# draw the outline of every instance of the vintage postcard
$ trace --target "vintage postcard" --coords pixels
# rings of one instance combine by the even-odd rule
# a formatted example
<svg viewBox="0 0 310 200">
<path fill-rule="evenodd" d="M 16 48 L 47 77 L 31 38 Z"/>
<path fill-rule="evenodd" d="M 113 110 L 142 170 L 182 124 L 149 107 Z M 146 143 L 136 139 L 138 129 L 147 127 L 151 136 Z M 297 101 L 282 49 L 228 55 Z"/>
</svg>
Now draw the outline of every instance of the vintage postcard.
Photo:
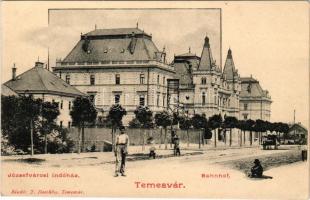
<svg viewBox="0 0 310 200">
<path fill-rule="evenodd" d="M 77 197 L 122 197 L 261 199 L 309 199 L 309 147 L 309 4 L 305 1 L 267 1 L 263 2 L 229 1 L 196 2 L 192 1 L 132 1 L 126 2 L 98 1 L 2 1 L 1 6 L 1 151 L 1 196 Z"/>
</svg>

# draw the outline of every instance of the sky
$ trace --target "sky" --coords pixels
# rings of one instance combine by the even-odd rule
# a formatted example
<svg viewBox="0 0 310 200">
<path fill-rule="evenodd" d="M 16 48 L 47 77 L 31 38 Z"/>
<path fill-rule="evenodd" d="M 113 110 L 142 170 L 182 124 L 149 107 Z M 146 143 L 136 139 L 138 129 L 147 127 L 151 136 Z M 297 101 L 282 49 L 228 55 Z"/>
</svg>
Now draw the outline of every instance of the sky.
<svg viewBox="0 0 310 200">
<path fill-rule="evenodd" d="M 50 37 L 44 38 L 40 41 L 34 40 L 30 40 L 32 43 L 39 42 L 43 45 L 49 44 L 51 64 L 55 62 L 55 58 L 64 58 L 80 39 L 80 33 L 86 33 L 95 29 L 95 25 L 97 29 L 112 28 L 133 28 L 137 26 L 148 34 L 152 34 L 152 39 L 159 50 L 165 49 L 167 53 L 167 57 L 170 62 L 174 59 L 172 56 L 188 52 L 190 47 L 193 53 L 201 54 L 205 36 L 209 36 L 215 60 L 220 61 L 220 39 L 221 35 L 220 28 L 220 9 L 149 9 L 131 10 L 125 9 L 121 10 L 90 10 L 50 10 L 49 17 L 49 25 L 48 29 Z M 198 25 L 192 26 L 193 22 L 200 21 Z M 190 38 L 196 38 L 194 41 Z"/>
<path fill-rule="evenodd" d="M 131 2 L 127 4 L 119 2 L 2 2 L 2 58 L 2 83 L 11 78 L 11 67 L 15 62 L 19 74 L 31 68 L 39 56 L 40 61 L 46 62 L 49 48 L 50 56 L 50 65 L 52 66 L 57 58 L 64 58 L 79 40 L 81 32 L 85 33 L 94 29 L 96 24 L 98 28 L 136 27 L 136 22 L 147 33 L 152 33 L 154 42 L 160 50 L 165 46 L 170 62 L 174 54 L 187 53 L 190 46 L 192 52 L 200 56 L 205 35 L 209 35 L 213 55 L 219 65 L 221 58 L 220 46 L 222 45 L 222 64 L 224 64 L 228 48 L 231 48 L 235 65 L 241 76 L 252 76 L 258 80 L 263 88 L 268 90 L 273 100 L 272 107 L 271 121 L 280 121 L 289 122 L 293 121 L 293 113 L 296 109 L 296 120 L 308 127 L 309 107 L 309 11 L 307 2 L 274 2 L 151 2 Z M 111 8 L 90 11 L 72 10 L 61 10 L 65 8 Z M 220 14 L 219 9 L 184 9 L 186 8 L 221 8 L 222 20 L 222 32 L 220 32 Z M 177 10 L 165 9 L 158 10 L 153 8 L 182 8 Z M 138 10 L 133 8 L 152 8 L 148 10 Z M 120 10 L 115 8 L 130 8 L 133 10 Z M 220 36 L 222 36 L 222 44 L 220 44 Z"/>
</svg>

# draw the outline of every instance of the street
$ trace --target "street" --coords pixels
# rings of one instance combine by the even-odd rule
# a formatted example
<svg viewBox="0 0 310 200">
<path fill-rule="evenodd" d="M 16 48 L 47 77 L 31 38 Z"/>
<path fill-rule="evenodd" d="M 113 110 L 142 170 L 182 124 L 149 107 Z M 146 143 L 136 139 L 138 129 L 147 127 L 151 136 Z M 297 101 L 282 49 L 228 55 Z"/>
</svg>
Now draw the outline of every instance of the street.
<svg viewBox="0 0 310 200">
<path fill-rule="evenodd" d="M 163 159 L 147 160 L 127 162 L 127 177 L 113 177 L 114 173 L 114 164 L 87 163 L 87 160 L 72 161 L 70 166 L 64 159 L 64 163 L 56 162 L 59 164 L 29 164 L 17 162 L 2 162 L 2 183 L 6 183 L 2 190 L 2 194 L 7 195 L 27 195 L 50 196 L 89 196 L 124 197 L 179 197 L 230 198 L 264 198 L 297 199 L 305 199 L 307 195 L 307 178 L 308 174 L 306 162 L 298 162 L 273 168 L 264 172 L 265 175 L 272 176 L 274 179 L 251 179 L 246 177 L 245 173 L 220 164 L 220 163 L 242 158 L 246 159 L 254 154 L 267 156 L 279 152 L 273 151 L 263 151 L 256 149 L 231 149 L 229 150 L 218 150 L 206 152 L 197 155 L 167 158 Z M 48 174 L 48 177 L 7 177 L 11 173 L 21 174 L 26 173 L 42 173 Z M 96 159 L 87 157 L 90 161 Z M 289 182 L 290 187 L 287 187 Z"/>
</svg>

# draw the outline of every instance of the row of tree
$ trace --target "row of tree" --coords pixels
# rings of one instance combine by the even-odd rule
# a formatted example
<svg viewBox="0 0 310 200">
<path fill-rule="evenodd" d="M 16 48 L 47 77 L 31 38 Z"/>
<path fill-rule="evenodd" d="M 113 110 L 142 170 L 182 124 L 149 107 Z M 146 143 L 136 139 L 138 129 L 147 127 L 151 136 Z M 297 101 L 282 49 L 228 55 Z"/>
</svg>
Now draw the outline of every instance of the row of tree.
<svg viewBox="0 0 310 200">
<path fill-rule="evenodd" d="M 203 131 L 203 135 L 202 139 L 212 139 L 212 130 L 214 133 L 214 135 L 219 135 L 219 131 L 224 134 L 223 138 L 226 144 L 226 137 L 227 130 L 230 134 L 229 141 L 229 145 L 232 146 L 232 129 L 236 128 L 240 129 L 243 133 L 243 139 L 245 144 L 245 136 L 247 130 L 249 133 L 250 141 L 250 145 L 252 145 L 253 137 L 253 132 L 258 133 L 261 143 L 262 134 L 268 131 L 277 133 L 280 140 L 280 132 L 285 136 L 288 132 L 289 128 L 288 124 L 280 122 L 273 122 L 264 121 L 259 119 L 255 121 L 250 119 L 248 120 L 239 120 L 235 117 L 231 116 L 224 116 L 224 118 L 219 114 L 214 115 L 208 118 L 203 114 L 196 114 L 192 117 L 184 116 L 177 115 L 177 113 L 172 114 L 166 111 L 163 111 L 155 114 L 154 118 L 151 110 L 146 107 L 139 106 L 135 111 L 135 117 L 129 124 L 130 127 L 137 128 L 151 128 L 156 126 L 164 129 L 165 147 L 167 148 L 166 138 L 167 136 L 167 129 L 172 126 L 178 124 L 180 129 L 187 131 L 188 142 L 189 144 L 189 129 L 199 129 Z M 214 139 L 215 147 L 216 145 L 217 139 Z"/>
<path fill-rule="evenodd" d="M 21 152 L 40 153 L 63 153 L 68 152 L 74 147 L 73 141 L 68 138 L 67 134 L 67 130 L 56 124 L 56 120 L 59 114 L 58 104 L 49 102 L 44 102 L 40 99 L 33 99 L 32 96 L 1 96 L 1 127 L 2 135 L 1 133 L 2 140 L 1 153 L 6 154 L 15 153 L 13 151 L 17 150 Z"/>
<path fill-rule="evenodd" d="M 30 96 L 27 97 L 23 96 L 18 97 L 14 96 L 2 97 L 1 107 L 2 105 L 1 120 L 2 136 L 6 141 L 16 149 L 20 149 L 24 151 L 29 151 L 29 146 L 31 146 L 31 152 L 34 149 L 40 153 L 54 153 L 69 152 L 73 145 L 73 141 L 67 137 L 67 131 L 55 123 L 59 113 L 58 103 L 44 102 L 40 99 L 34 99 Z M 161 137 L 164 129 L 165 148 L 167 148 L 167 132 L 168 128 L 178 124 L 180 129 L 187 131 L 188 142 L 189 144 L 189 129 L 199 129 L 203 133 L 202 139 L 212 139 L 212 130 L 218 136 L 220 132 L 224 134 L 224 140 L 226 143 L 226 133 L 229 129 L 230 136 L 229 144 L 232 145 L 232 133 L 231 129 L 237 128 L 243 131 L 245 141 L 245 132 L 248 130 L 251 144 L 253 136 L 251 132 L 258 132 L 261 137 L 261 133 L 268 131 L 287 134 L 289 129 L 287 124 L 279 122 L 273 123 L 261 120 L 238 120 L 235 117 L 227 116 L 215 115 L 208 118 L 204 115 L 195 114 L 194 116 L 190 117 L 166 111 L 159 112 L 154 115 L 152 111 L 147 107 L 140 106 L 134 111 L 135 117 L 129 124 L 130 127 L 147 129 L 157 127 L 161 127 Z M 84 97 L 79 97 L 74 100 L 70 113 L 72 120 L 72 125 L 79 128 L 78 143 L 78 152 L 85 151 L 85 138 L 84 127 L 94 124 L 97 118 L 97 112 L 95 107 L 89 99 Z M 114 148 L 116 130 L 123 125 L 122 120 L 127 113 L 125 109 L 120 105 L 116 104 L 111 106 L 105 122 L 111 128 L 112 142 Z M 214 139 L 214 145 L 216 146 L 217 139 Z"/>
</svg>

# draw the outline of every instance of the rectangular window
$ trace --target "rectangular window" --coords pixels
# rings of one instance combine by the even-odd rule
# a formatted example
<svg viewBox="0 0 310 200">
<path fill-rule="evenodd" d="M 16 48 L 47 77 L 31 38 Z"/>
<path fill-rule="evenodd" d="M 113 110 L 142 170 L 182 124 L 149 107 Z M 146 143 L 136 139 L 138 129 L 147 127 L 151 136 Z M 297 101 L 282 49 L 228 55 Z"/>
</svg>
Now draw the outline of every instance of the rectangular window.
<svg viewBox="0 0 310 200">
<path fill-rule="evenodd" d="M 243 114 L 244 118 L 244 120 L 247 120 L 248 118 L 248 114 Z"/>
<path fill-rule="evenodd" d="M 60 121 L 60 126 L 62 129 L 63 123 L 63 121 Z"/>
<path fill-rule="evenodd" d="M 157 94 L 157 103 L 156 101 L 157 108 L 159 106 L 160 96 L 160 94 Z"/>
<path fill-rule="evenodd" d="M 248 110 L 248 104 L 244 104 L 244 110 Z"/>
<path fill-rule="evenodd" d="M 202 94 L 202 105 L 205 105 L 206 101 L 206 96 L 204 91 Z"/>
<path fill-rule="evenodd" d="M 115 84 L 118 84 L 116 85 L 120 84 L 120 74 L 116 74 L 115 77 Z"/>
<path fill-rule="evenodd" d="M 70 75 L 68 73 L 65 78 L 66 78 L 66 81 L 69 85 L 70 83 Z"/>
<path fill-rule="evenodd" d="M 71 110 L 71 102 L 70 100 L 68 106 L 69 110 Z"/>
<path fill-rule="evenodd" d="M 144 74 L 140 74 L 140 84 L 144 84 L 145 75 Z"/>
<path fill-rule="evenodd" d="M 68 121 L 68 128 L 71 128 L 71 121 Z"/>
<path fill-rule="evenodd" d="M 61 100 L 60 107 L 60 109 L 63 109 L 63 100 Z"/>
<path fill-rule="evenodd" d="M 91 75 L 90 76 L 90 85 L 95 85 L 95 75 L 93 74 Z"/>
<path fill-rule="evenodd" d="M 120 94 L 116 94 L 114 97 L 115 104 L 119 104 L 120 102 Z"/>
<path fill-rule="evenodd" d="M 165 105 L 165 100 L 166 96 L 167 95 L 163 94 L 163 108 Z"/>
<path fill-rule="evenodd" d="M 145 106 L 145 96 L 144 95 L 140 95 L 139 100 L 139 105 L 141 106 Z"/>
</svg>

